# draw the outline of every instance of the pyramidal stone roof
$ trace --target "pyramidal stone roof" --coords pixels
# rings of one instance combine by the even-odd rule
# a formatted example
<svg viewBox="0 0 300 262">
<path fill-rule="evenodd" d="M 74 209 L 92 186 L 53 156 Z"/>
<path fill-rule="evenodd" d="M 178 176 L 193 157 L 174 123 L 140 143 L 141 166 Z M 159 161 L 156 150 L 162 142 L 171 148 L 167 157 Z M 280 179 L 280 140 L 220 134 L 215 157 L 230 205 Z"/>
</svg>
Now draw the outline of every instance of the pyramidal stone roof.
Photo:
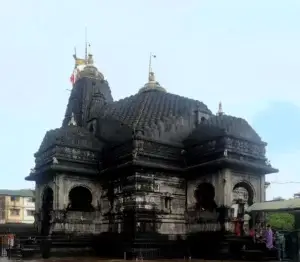
<svg viewBox="0 0 300 262">
<path fill-rule="evenodd" d="M 106 104 L 99 112 L 99 117 L 108 116 L 108 115 L 132 127 L 135 126 L 139 128 L 149 127 L 153 124 L 155 124 L 159 121 L 164 121 L 165 119 L 170 117 L 189 116 L 196 110 L 198 110 L 209 115 L 212 113 L 205 104 L 199 101 L 183 97 L 173 94 L 154 89 L 139 93 L 112 103 Z"/>
</svg>

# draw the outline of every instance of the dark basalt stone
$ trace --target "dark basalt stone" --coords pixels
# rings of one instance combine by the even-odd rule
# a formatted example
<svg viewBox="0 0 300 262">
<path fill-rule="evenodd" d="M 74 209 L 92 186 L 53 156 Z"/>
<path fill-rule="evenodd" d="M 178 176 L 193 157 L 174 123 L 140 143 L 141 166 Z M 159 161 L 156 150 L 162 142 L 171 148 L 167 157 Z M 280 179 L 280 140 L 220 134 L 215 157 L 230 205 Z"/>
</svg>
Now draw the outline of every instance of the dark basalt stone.
<svg viewBox="0 0 300 262">
<path fill-rule="evenodd" d="M 187 206 L 187 193 L 190 181 L 210 174 L 218 174 L 220 170 L 226 168 L 245 173 L 255 174 L 256 177 L 277 171 L 266 161 L 265 152 L 266 145 L 252 127 L 243 119 L 225 115 L 214 116 L 204 103 L 169 93 L 160 88 L 143 90 L 135 95 L 113 102 L 109 85 L 105 79 L 96 79 L 93 70 L 88 70 L 76 84 L 71 93 L 62 127 L 47 132 L 36 155 L 36 165 L 28 179 L 35 181 L 43 181 L 43 176 L 66 174 L 66 184 L 71 179 L 67 178 L 76 174 L 77 181 L 82 180 L 83 184 L 92 177 L 102 191 L 98 208 L 102 216 L 101 220 L 108 230 L 99 241 L 104 243 L 119 243 L 118 251 L 132 252 L 134 246 L 137 251 L 144 243 L 148 246 L 163 246 L 169 239 L 157 244 L 158 234 L 161 225 L 171 223 L 174 228 L 165 230 L 174 230 L 183 234 L 187 222 L 184 211 Z M 217 238 L 219 231 L 202 239 L 197 236 L 191 240 L 195 245 L 190 245 L 192 252 L 196 252 L 197 247 L 195 243 L 206 243 L 209 247 Z M 119 235 L 109 242 L 109 235 Z M 209 209 L 216 209 L 216 205 L 210 205 Z M 45 256 L 47 256 L 47 245 L 45 244 Z M 149 231 L 155 235 L 152 240 Z M 166 217 L 169 222 L 163 222 Z M 210 202 L 216 204 L 212 198 Z M 120 230 L 121 234 L 115 234 Z"/>
<path fill-rule="evenodd" d="M 191 140 L 202 141 L 211 138 L 219 136 L 232 136 L 244 140 L 254 143 L 263 144 L 263 142 L 260 137 L 252 127 L 248 123 L 246 120 L 232 116 L 226 115 L 213 116 L 202 122 L 192 133 L 186 140 Z"/>
<path fill-rule="evenodd" d="M 69 126 L 63 127 L 48 131 L 45 136 L 42 142 L 38 151 L 40 153 L 44 152 L 52 146 L 56 145 L 63 146 L 70 146 L 88 149 L 92 149 L 101 150 L 102 144 L 95 136 L 85 128 L 78 126 L 71 125 Z"/>
</svg>

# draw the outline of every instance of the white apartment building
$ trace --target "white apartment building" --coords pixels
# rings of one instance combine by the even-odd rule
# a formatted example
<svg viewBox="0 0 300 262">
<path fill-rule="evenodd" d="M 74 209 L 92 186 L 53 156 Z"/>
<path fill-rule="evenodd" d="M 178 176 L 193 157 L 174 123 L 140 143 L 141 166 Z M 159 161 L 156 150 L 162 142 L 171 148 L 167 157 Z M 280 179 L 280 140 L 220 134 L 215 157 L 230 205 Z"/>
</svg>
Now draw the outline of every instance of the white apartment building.
<svg viewBox="0 0 300 262">
<path fill-rule="evenodd" d="M 31 197 L 24 197 L 24 204 L 23 213 L 24 211 L 23 218 L 23 223 L 34 223 L 35 204 L 34 199 Z"/>
</svg>

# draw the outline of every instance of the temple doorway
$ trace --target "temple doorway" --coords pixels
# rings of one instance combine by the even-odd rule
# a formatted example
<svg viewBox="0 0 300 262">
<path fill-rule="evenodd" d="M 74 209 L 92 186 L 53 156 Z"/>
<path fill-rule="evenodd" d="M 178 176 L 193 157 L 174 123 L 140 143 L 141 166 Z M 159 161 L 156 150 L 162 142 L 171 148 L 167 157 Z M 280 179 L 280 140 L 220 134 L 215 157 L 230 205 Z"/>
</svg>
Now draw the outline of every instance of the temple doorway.
<svg viewBox="0 0 300 262">
<path fill-rule="evenodd" d="M 253 204 L 254 197 L 254 193 L 252 188 L 250 184 L 244 181 L 236 184 L 233 188 L 233 206 L 234 212 L 233 216 L 236 217 L 241 217 L 244 213 L 245 209 L 249 206 Z"/>
<path fill-rule="evenodd" d="M 233 201 L 231 209 L 232 211 L 231 217 L 233 218 L 233 225 L 235 234 L 239 236 L 244 234 L 248 235 L 249 233 L 249 229 L 252 228 L 252 221 L 250 215 L 245 212 L 245 211 L 248 206 L 253 204 L 254 196 L 254 191 L 251 186 L 248 182 L 243 181 L 236 184 L 235 185 L 232 192 L 233 194 Z"/>
<path fill-rule="evenodd" d="M 41 224 L 42 222 L 41 229 L 41 234 L 45 236 L 48 236 L 50 232 L 51 220 L 51 212 L 53 209 L 53 191 L 50 187 L 46 187 L 44 190 L 42 200 L 42 219 Z"/>
<path fill-rule="evenodd" d="M 210 183 L 205 182 L 200 184 L 199 184 L 194 192 L 194 196 L 196 200 L 196 207 L 195 205 L 197 215 L 197 219 L 199 222 L 202 221 L 216 221 L 217 219 L 217 214 L 216 210 L 217 206 L 215 202 L 215 190 L 214 186 Z"/>
<path fill-rule="evenodd" d="M 215 197 L 215 190 L 214 186 L 210 183 L 205 182 L 198 185 L 194 193 L 194 196 L 196 200 L 196 208 L 199 209 L 205 210 L 212 211 L 216 208 Z"/>
<path fill-rule="evenodd" d="M 76 211 L 89 212 L 94 211 L 94 206 L 93 208 L 92 201 L 93 199 L 91 191 L 87 188 L 83 186 L 77 186 L 73 188 L 72 188 L 69 193 L 69 201 L 68 210 L 71 211 Z"/>
</svg>

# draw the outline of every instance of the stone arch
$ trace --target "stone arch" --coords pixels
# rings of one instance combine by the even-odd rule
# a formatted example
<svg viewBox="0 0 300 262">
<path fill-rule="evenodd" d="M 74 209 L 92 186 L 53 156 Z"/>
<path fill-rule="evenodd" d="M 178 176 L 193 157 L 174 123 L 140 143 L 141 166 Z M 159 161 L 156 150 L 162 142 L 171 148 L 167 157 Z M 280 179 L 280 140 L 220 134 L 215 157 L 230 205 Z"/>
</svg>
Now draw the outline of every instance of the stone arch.
<svg viewBox="0 0 300 262">
<path fill-rule="evenodd" d="M 80 185 L 75 185 L 71 187 L 68 194 L 69 202 L 67 209 L 71 211 L 78 211 L 89 212 L 94 211 L 94 208 L 92 204 L 93 202 L 93 195 L 92 191 L 89 187 L 85 185 L 79 184 Z"/>
<path fill-rule="evenodd" d="M 232 191 L 234 198 L 237 200 L 239 200 L 246 203 L 248 205 L 252 205 L 254 202 L 255 194 L 255 190 L 253 186 L 250 182 L 243 180 L 242 180 L 234 184 Z M 241 190 L 240 191 L 240 192 L 237 191 Z M 240 194 L 240 196 L 237 195 Z"/>
<path fill-rule="evenodd" d="M 199 184 L 198 184 L 194 192 L 194 196 L 196 201 L 196 209 L 212 211 L 216 209 L 217 206 L 215 202 L 215 188 L 211 183 L 207 182 L 203 182 Z"/>
</svg>

